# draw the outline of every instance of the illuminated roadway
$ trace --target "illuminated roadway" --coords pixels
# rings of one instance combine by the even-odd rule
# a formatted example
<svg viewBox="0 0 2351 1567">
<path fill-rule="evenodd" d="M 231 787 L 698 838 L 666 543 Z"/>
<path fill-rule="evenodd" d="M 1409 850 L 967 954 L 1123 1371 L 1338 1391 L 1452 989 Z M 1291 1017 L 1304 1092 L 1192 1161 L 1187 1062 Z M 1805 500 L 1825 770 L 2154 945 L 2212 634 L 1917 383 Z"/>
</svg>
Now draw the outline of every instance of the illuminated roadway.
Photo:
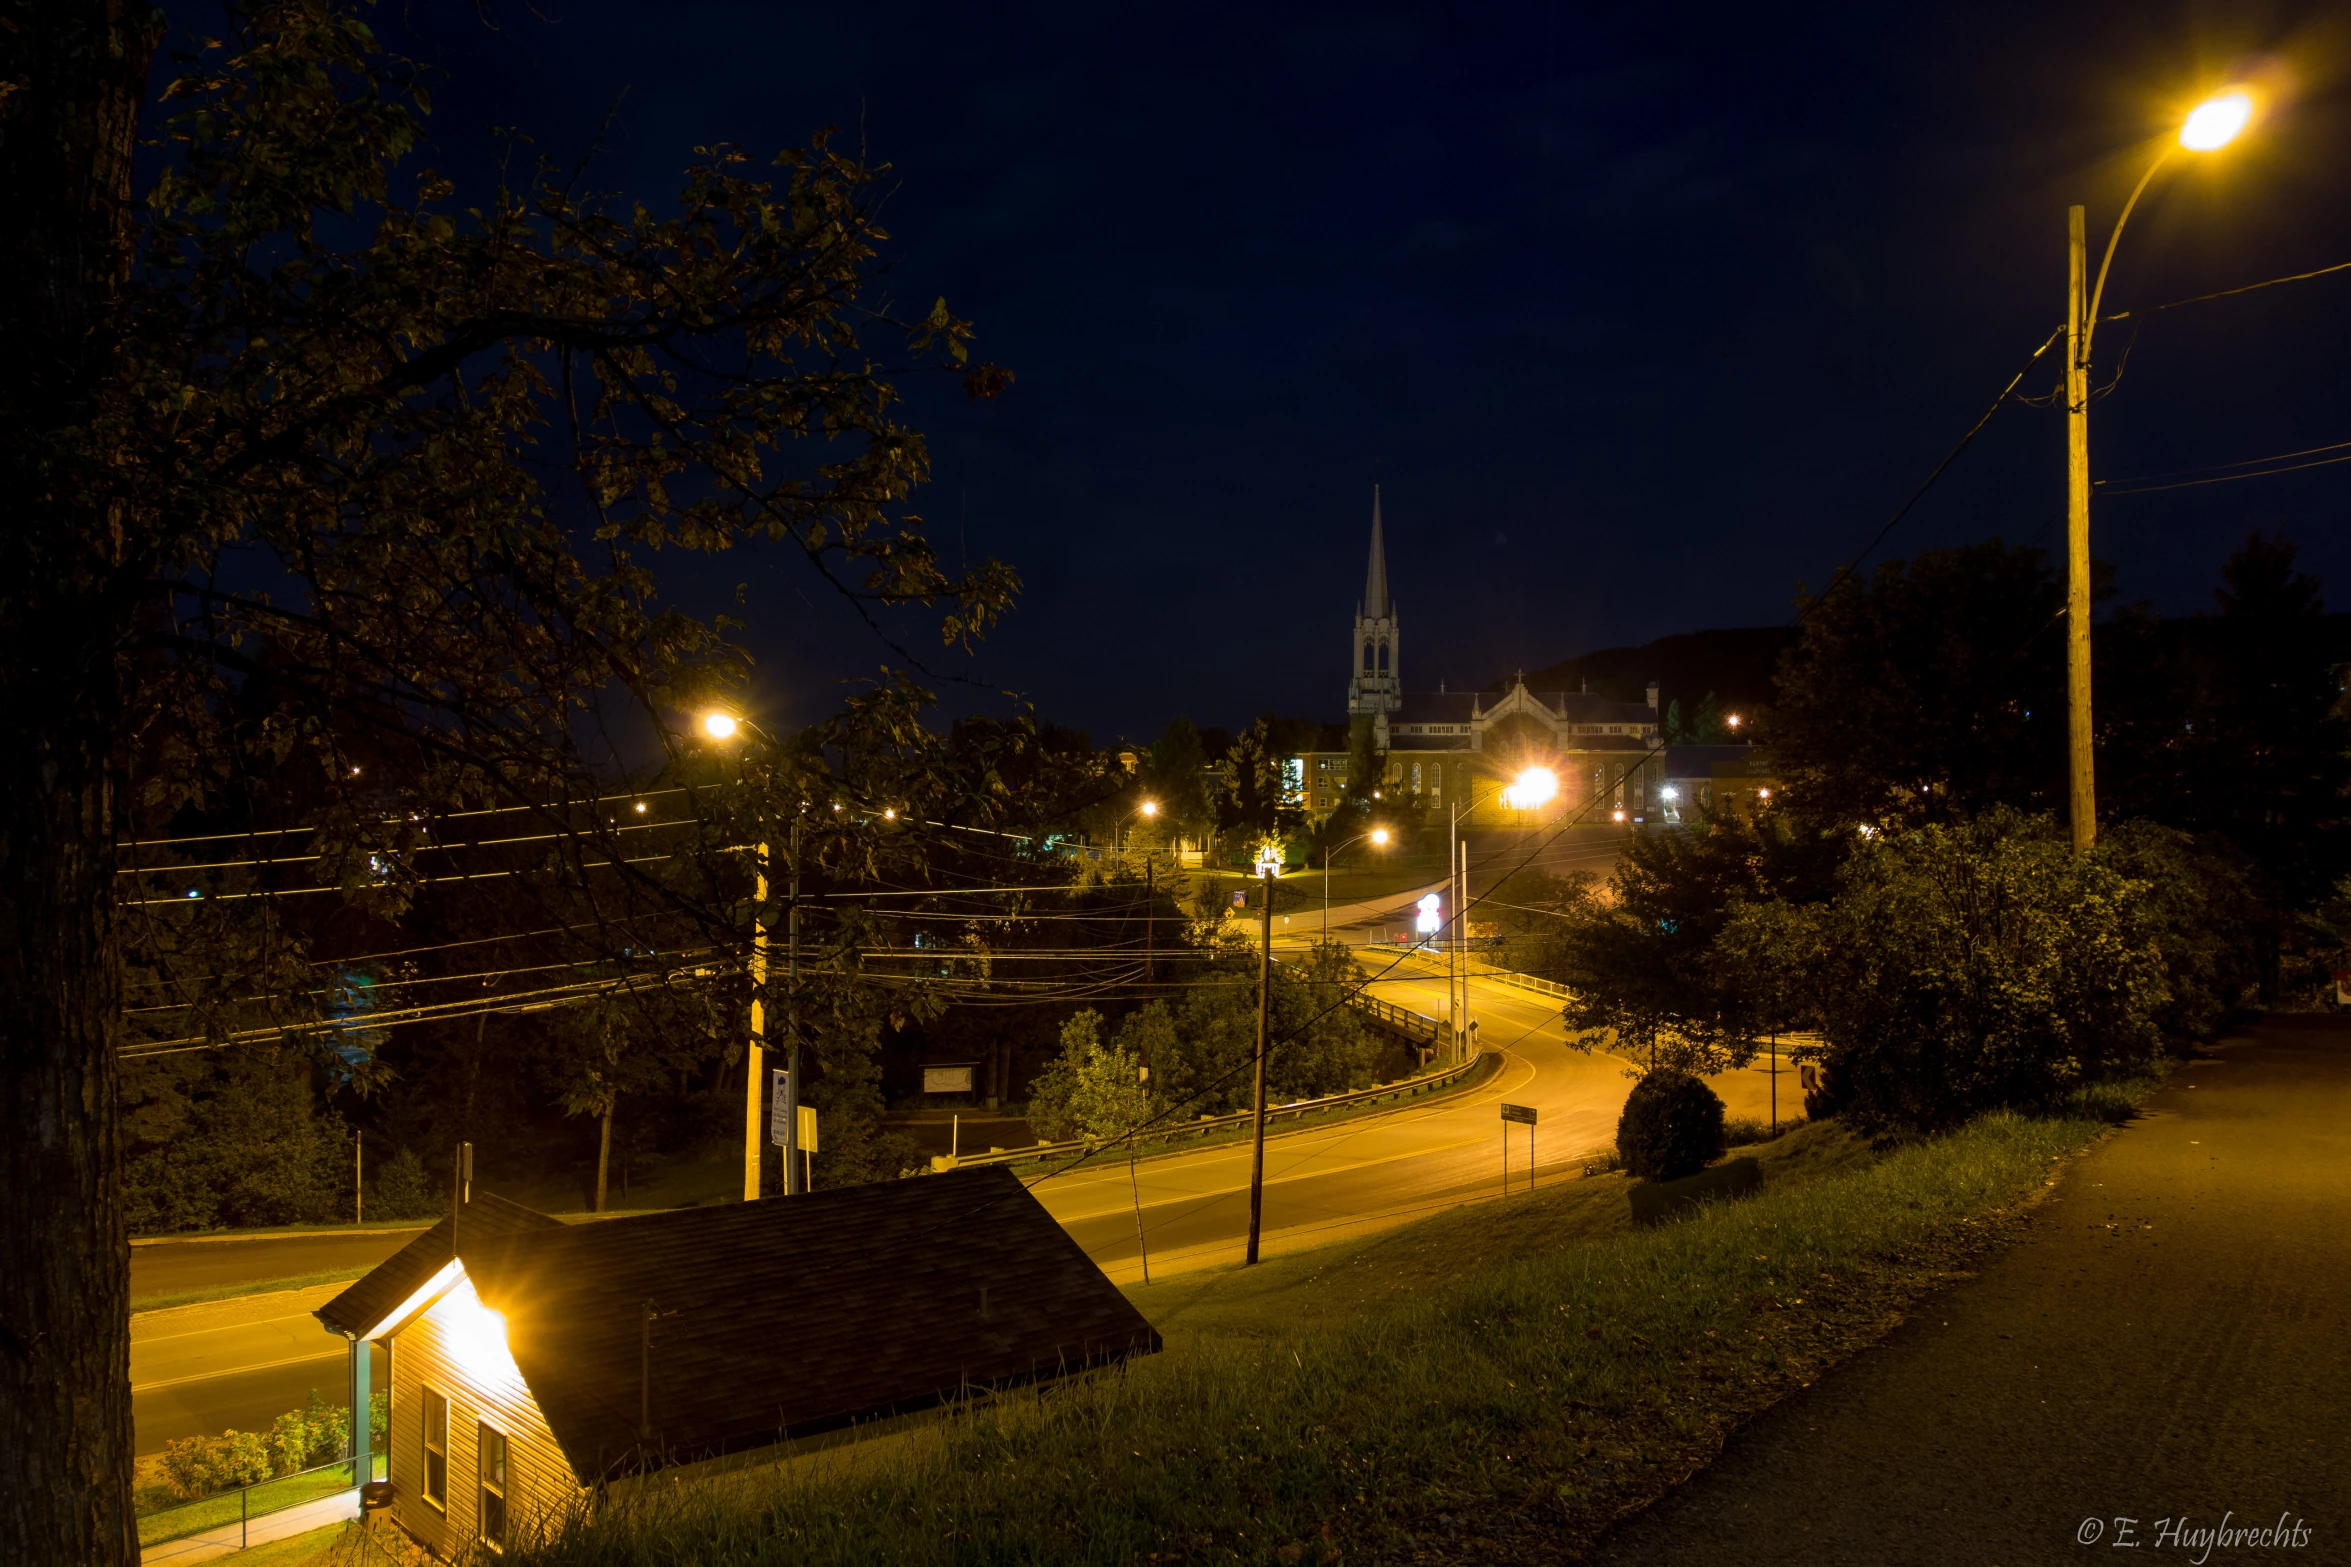
<svg viewBox="0 0 2351 1567">
<path fill-rule="evenodd" d="M 1570 1047 L 1557 1000 L 1518 986 L 1472 976 L 1469 1003 L 1482 1048 L 1501 1053 L 1499 1072 L 1474 1090 L 1360 1116 L 1326 1127 L 1268 1136 L 1262 1250 L 1268 1254 L 1390 1225 L 1438 1208 L 1500 1195 L 1505 1167 L 1500 1105 L 1511 1103 L 1536 1109 L 1533 1177 L 1538 1183 L 1578 1172 L 1590 1156 L 1613 1145 L 1616 1121 L 1631 1086 L 1626 1059 Z M 1153 1276 L 1240 1259 L 1245 1247 L 1250 1147 L 1243 1141 L 1128 1163 L 1108 1155 L 1035 1185 L 1035 1194 L 1113 1278 L 1140 1278 L 1137 1213 Z M 1436 1019 L 1445 1015 L 1445 959 L 1375 947 L 1361 954 L 1377 997 Z M 1710 1080 L 1732 1116 L 1770 1117 L 1774 1087 L 1766 1062 Z M 1414 893 L 1333 912 L 1334 928 L 1410 906 Z M 1509 1173 L 1515 1190 L 1529 1178 L 1527 1128 L 1511 1127 Z M 1275 949 L 1299 948 L 1319 929 L 1319 912 L 1311 929 L 1295 916 L 1289 941 L 1277 930 Z M 1801 1106 L 1793 1077 L 1782 1063 L 1778 1085 L 1781 1114 Z"/>
<path fill-rule="evenodd" d="M 1475 1089 L 1302 1131 L 1273 1131 L 1267 1142 L 1264 1250 L 1270 1254 L 1402 1222 L 1420 1213 L 1500 1195 L 1503 1173 L 1502 1102 L 1531 1106 L 1540 1117 L 1533 1137 L 1536 1181 L 1563 1179 L 1608 1145 L 1630 1084 L 1624 1059 L 1570 1048 L 1555 999 L 1474 975 L 1469 993 L 1482 1047 L 1501 1053 L 1500 1071 Z M 276 1413 L 298 1406 L 312 1388 L 340 1403 L 344 1382 L 343 1345 L 308 1313 L 343 1286 L 329 1286 L 140 1314 L 133 1322 L 132 1371 L 139 1451 L 151 1453 L 175 1436 L 265 1425 Z M 1139 1279 L 1136 1207 L 1154 1276 L 1240 1259 L 1246 1230 L 1250 1146 L 1243 1141 L 1141 1159 L 1133 1167 L 1111 1157 L 1041 1181 L 1035 1194 L 1114 1279 Z M 134 1294 L 147 1296 L 246 1277 L 271 1277 L 372 1263 L 407 1241 L 409 1232 L 137 1247 Z M 1373 947 L 1362 954 L 1377 997 L 1434 1019 L 1445 1014 L 1444 958 Z M 1733 1116 L 1769 1115 L 1773 1080 L 1760 1066 L 1712 1080 Z M 1411 907 L 1418 890 L 1332 910 L 1334 932 L 1361 940 L 1366 923 Z M 1614 845 L 1562 842 L 1545 855 L 1545 869 L 1605 868 Z M 1303 948 L 1322 923 L 1319 910 L 1292 915 L 1275 948 Z M 1527 1180 L 1528 1131 L 1512 1127 L 1509 1170 L 1514 1190 Z M 1793 1079 L 1783 1067 L 1778 1088 L 1783 1113 L 1801 1105 Z"/>
</svg>

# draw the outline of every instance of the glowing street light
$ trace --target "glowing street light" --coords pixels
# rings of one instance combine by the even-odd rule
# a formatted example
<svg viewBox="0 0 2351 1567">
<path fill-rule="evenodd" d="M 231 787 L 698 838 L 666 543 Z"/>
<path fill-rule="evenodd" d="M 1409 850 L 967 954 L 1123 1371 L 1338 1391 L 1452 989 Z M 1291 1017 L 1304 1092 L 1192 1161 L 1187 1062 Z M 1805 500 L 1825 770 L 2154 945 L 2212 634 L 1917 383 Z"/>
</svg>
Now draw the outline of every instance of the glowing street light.
<svg viewBox="0 0 2351 1567">
<path fill-rule="evenodd" d="M 2069 207 L 2069 279 L 2068 350 L 2064 388 L 2068 417 L 2067 603 L 2066 614 L 2069 810 L 2072 847 L 2084 854 L 2095 844 L 2096 826 L 2092 705 L 2090 507 L 2088 412 L 2092 384 L 2091 347 L 2106 281 L 2122 231 L 2138 200 L 2176 151 L 2214 152 L 2230 144 L 2250 124 L 2257 106 L 2252 90 L 2231 86 L 2192 108 L 2181 121 L 2175 145 L 2164 145 L 2126 200 L 2092 282 L 2087 267 L 2086 208 Z"/>
<path fill-rule="evenodd" d="M 711 740 L 726 741 L 735 737 L 740 727 L 739 721 L 733 714 L 720 710 L 714 710 L 704 714 L 700 720 L 703 731 Z"/>
<path fill-rule="evenodd" d="M 1535 809 L 1554 798 L 1558 788 L 1556 776 L 1546 768 L 1531 767 L 1521 772 L 1513 784 L 1503 790 L 1503 799 L 1506 806 L 1519 810 Z"/>
<path fill-rule="evenodd" d="M 1340 844 L 1335 848 L 1325 847 L 1324 884 L 1325 902 L 1322 926 L 1322 940 L 1327 942 L 1329 938 L 1329 894 L 1331 861 L 1336 854 L 1355 843 L 1368 840 L 1378 847 L 1384 847 L 1389 841 L 1389 831 L 1383 827 L 1378 827 Z"/>
<path fill-rule="evenodd" d="M 2242 89 L 2231 89 L 2198 105 L 2186 117 L 2178 134 L 2179 146 L 2192 151 L 2212 151 L 2228 145 L 2246 126 L 2254 113 L 2254 103 L 2250 93 Z"/>
<path fill-rule="evenodd" d="M 1140 805 L 1140 813 L 1148 819 L 1156 816 L 1159 808 L 1156 802 L 1147 800 Z"/>
</svg>

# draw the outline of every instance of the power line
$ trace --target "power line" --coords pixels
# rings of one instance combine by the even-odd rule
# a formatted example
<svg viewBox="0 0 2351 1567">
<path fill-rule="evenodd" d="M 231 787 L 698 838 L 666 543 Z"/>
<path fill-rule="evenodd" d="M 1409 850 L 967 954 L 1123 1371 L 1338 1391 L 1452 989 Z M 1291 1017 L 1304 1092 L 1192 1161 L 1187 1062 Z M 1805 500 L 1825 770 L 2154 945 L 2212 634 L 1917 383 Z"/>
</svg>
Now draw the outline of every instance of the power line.
<svg viewBox="0 0 2351 1567">
<path fill-rule="evenodd" d="M 1837 572 L 1820 594 L 1813 597 L 1798 615 L 1799 622 L 1814 607 L 1826 601 L 1843 582 L 1849 578 L 1937 482 L 2002 407 L 2033 365 L 2066 333 L 2062 325 L 2051 333 L 2000 391 L 1992 403 L 1910 496 L 1899 506 L 1868 543 Z"/>
<path fill-rule="evenodd" d="M 2140 479 L 2104 481 L 2097 487 L 2102 496 L 2113 497 L 2264 478 L 2286 473 L 2351 461 L 2351 451 L 2339 455 L 2267 468 L 2253 466 L 2262 463 L 2280 463 L 2287 457 L 2307 455 L 2303 453 L 2290 453 L 2268 458 L 2249 459 L 2239 464 L 2213 465 L 2217 467 L 2239 467 L 2253 470 L 2233 473 L 2217 473 L 2207 477 L 2180 479 L 2169 482 L 2147 482 L 2166 476 L 2155 475 Z M 2339 443 L 2335 446 L 2310 449 L 2314 451 L 2336 451 L 2350 443 Z"/>
<path fill-rule="evenodd" d="M 2230 297 L 2292 282 L 2309 280 L 2351 269 L 2351 262 L 2333 265 L 2306 272 L 2274 278 L 2246 285 L 2185 298 L 2152 307 L 2140 313 L 2149 316 L 2189 305 Z M 2133 313 L 2126 311 L 2103 317 L 2102 322 L 2129 319 Z"/>
<path fill-rule="evenodd" d="M 557 802 L 481 808 L 444 814 L 433 819 L 440 822 L 528 811 L 549 811 L 581 805 L 596 805 L 625 800 L 633 802 L 695 791 L 682 787 L 668 788 L 592 797 L 575 802 Z M 230 832 L 119 842 L 117 849 L 163 846 L 309 833 L 320 830 L 313 825 L 281 828 L 252 829 Z M 417 817 L 383 818 L 377 825 L 398 827 L 413 824 Z"/>
</svg>

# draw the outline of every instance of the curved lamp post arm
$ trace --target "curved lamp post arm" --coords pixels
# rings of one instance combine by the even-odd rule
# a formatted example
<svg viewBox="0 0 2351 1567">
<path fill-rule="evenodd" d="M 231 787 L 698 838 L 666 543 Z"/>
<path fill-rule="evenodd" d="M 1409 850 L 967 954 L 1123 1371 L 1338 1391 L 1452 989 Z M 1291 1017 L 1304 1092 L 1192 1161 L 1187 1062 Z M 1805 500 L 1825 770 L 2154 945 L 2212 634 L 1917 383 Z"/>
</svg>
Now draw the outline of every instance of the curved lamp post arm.
<svg viewBox="0 0 2351 1567">
<path fill-rule="evenodd" d="M 2164 168 L 2177 149 L 2168 145 L 2150 165 L 2133 190 L 2117 220 L 2102 258 L 2081 328 L 2079 359 L 2081 365 L 2088 366 L 2094 328 L 2098 320 L 2103 291 L 2121 234 L 2135 206 L 2158 172 Z"/>
</svg>

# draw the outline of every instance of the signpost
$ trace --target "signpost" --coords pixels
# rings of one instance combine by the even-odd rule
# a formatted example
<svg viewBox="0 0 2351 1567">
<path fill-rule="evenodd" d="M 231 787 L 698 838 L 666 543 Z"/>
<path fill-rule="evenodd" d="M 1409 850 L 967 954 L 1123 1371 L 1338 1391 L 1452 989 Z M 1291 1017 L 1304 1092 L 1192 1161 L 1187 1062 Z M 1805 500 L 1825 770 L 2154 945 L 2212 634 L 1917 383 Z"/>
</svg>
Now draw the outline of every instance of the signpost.
<svg viewBox="0 0 2351 1567">
<path fill-rule="evenodd" d="M 1503 1186 L 1505 1196 L 1508 1191 L 1507 1167 L 1508 1163 L 1509 1129 L 1510 1124 L 1522 1124 L 1528 1128 L 1529 1140 L 1528 1174 L 1530 1193 L 1534 1185 L 1534 1131 L 1538 1118 L 1538 1111 L 1533 1107 L 1504 1103 L 1499 1107 L 1503 1126 Z"/>
<path fill-rule="evenodd" d="M 813 1106 L 802 1104 L 795 1107 L 790 1104 L 789 1072 L 771 1069 L 770 1141 L 775 1145 L 786 1150 L 786 1160 L 790 1158 L 794 1140 L 786 1135 L 794 1119 L 790 1111 L 797 1109 L 797 1149 L 802 1158 L 805 1174 L 814 1152 L 819 1151 L 817 1113 Z M 801 1183 L 805 1191 L 806 1179 Z"/>
</svg>

